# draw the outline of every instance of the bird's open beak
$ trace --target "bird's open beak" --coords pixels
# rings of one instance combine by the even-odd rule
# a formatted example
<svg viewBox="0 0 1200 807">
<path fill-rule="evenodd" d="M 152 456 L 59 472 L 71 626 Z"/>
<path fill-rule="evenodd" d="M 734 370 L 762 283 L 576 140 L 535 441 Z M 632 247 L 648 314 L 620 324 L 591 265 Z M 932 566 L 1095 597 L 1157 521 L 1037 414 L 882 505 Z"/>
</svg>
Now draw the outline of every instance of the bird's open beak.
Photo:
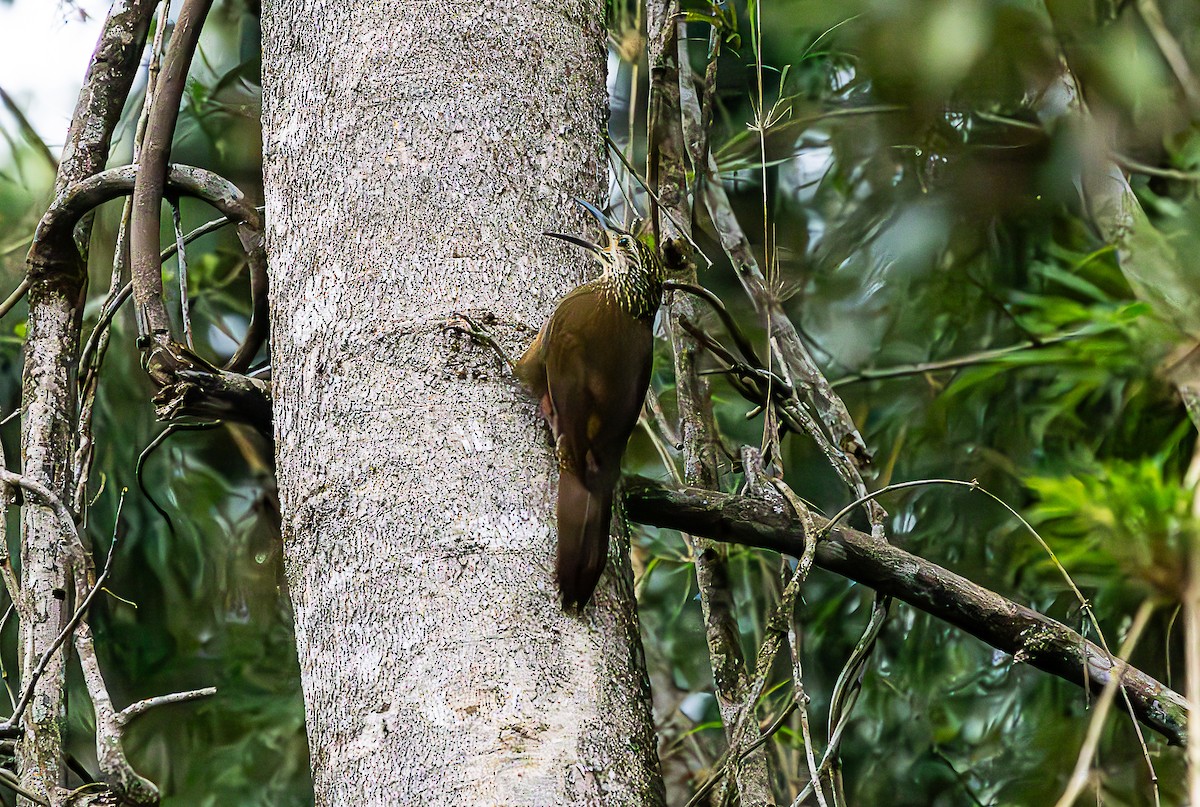
<svg viewBox="0 0 1200 807">
<path fill-rule="evenodd" d="M 584 248 L 595 253 L 603 251 L 598 245 L 581 238 L 575 236 L 551 232 L 544 232 L 543 235 L 562 240 Z"/>
</svg>

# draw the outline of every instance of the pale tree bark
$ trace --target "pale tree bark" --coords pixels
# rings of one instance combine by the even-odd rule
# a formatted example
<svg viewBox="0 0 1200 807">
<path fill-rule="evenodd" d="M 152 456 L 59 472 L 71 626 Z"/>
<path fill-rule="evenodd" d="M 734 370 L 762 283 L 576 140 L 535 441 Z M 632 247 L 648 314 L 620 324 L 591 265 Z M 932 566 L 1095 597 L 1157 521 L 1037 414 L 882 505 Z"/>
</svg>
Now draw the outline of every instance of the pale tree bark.
<svg viewBox="0 0 1200 807">
<path fill-rule="evenodd" d="M 600 5 L 586 0 L 525 4 L 274 0 L 264 6 L 264 130 L 276 439 L 288 577 L 294 604 L 317 804 L 659 804 L 662 795 L 628 561 L 619 546 L 592 604 L 580 615 L 562 612 L 552 574 L 554 465 L 547 434 L 530 399 L 502 374 L 490 353 L 442 327 L 453 311 L 494 312 L 497 338 L 519 351 L 561 295 L 585 276 L 584 259 L 539 236 L 544 229 L 577 231 L 585 225 L 569 198 L 598 196 L 603 175 L 604 41 Z"/>
</svg>

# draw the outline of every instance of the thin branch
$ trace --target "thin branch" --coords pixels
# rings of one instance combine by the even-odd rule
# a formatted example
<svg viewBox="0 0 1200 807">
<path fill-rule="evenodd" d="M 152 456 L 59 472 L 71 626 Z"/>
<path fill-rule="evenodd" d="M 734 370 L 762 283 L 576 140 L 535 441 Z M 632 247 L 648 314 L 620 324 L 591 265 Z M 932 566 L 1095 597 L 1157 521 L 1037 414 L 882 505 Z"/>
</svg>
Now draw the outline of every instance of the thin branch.
<svg viewBox="0 0 1200 807">
<path fill-rule="evenodd" d="M 39 224 L 29 258 L 32 272 L 38 276 L 51 273 L 59 240 L 73 228 L 84 215 L 99 205 L 133 192 L 137 175 L 137 166 L 123 166 L 98 173 L 65 188 L 50 205 Z M 261 231 L 261 219 L 256 208 L 248 202 L 238 188 L 219 175 L 201 168 L 174 164 L 169 166 L 166 175 L 166 188 L 173 194 L 200 198 L 230 219 L 246 223 Z M 156 248 L 156 262 L 159 254 Z"/>
<path fill-rule="evenodd" d="M 199 689 L 173 693 L 149 698 L 136 702 L 127 707 L 116 715 L 117 724 L 123 727 L 136 718 L 155 708 L 166 705 L 188 702 L 214 696 L 217 692 L 216 687 L 205 687 Z"/>
<path fill-rule="evenodd" d="M 739 351 L 752 366 L 765 368 L 765 364 L 759 357 L 757 352 L 750 340 L 730 313 L 722 300 L 716 294 L 700 285 L 678 281 L 670 280 L 664 283 L 664 289 L 678 289 L 698 297 L 706 302 L 714 311 L 722 321 Z"/>
<path fill-rule="evenodd" d="M 81 215 L 67 228 L 35 236 L 27 266 L 32 283 L 24 368 L 22 434 L 23 473 L 66 500 L 72 493 L 71 469 L 74 447 L 79 336 L 86 286 L 86 245 L 90 237 L 90 218 Z M 112 138 L 138 71 L 155 3 L 151 0 L 113 0 L 81 88 L 54 185 L 56 196 L 101 170 L 109 159 Z M 22 664 L 31 665 L 49 647 L 69 616 L 54 597 L 69 584 L 72 561 L 62 548 L 63 542 L 78 542 L 76 531 L 62 532 L 59 516 L 34 506 L 23 513 L 22 580 L 24 603 L 30 617 L 21 622 Z M 37 688 L 36 698 L 41 707 L 28 715 L 19 754 L 24 785 L 36 791 L 50 793 L 58 784 L 62 769 L 61 710 L 64 706 L 64 671 L 61 659 L 50 666 Z"/>
<path fill-rule="evenodd" d="M 815 792 L 819 807 L 828 807 L 820 781 L 820 769 L 816 762 L 807 709 L 809 699 L 804 686 L 801 658 L 800 631 L 796 617 L 796 610 L 788 611 L 788 640 L 792 666 L 794 696 L 793 701 L 799 712 L 805 757 L 810 776 L 810 782 Z M 792 511 L 803 523 L 805 536 L 812 536 L 805 541 L 804 553 L 799 560 L 799 566 L 810 569 L 813 564 L 818 543 L 816 529 L 811 512 L 804 503 L 783 480 L 774 480 L 775 487 L 788 502 Z M 782 557 L 784 571 L 787 567 L 786 557 Z"/>
<path fill-rule="evenodd" d="M 0 768 L 0 784 L 9 788 L 21 796 L 27 799 L 45 807 L 50 807 L 50 803 L 44 798 L 29 791 L 22 787 L 20 779 L 12 772 L 4 768 Z"/>
<path fill-rule="evenodd" d="M 0 318 L 2 318 L 10 312 L 25 295 L 31 286 L 33 282 L 26 276 L 3 302 L 0 302 Z"/>
<path fill-rule="evenodd" d="M 149 460 L 150 456 L 172 436 L 177 433 L 191 431 L 202 431 L 215 428 L 221 424 L 217 422 L 183 423 L 171 423 L 150 442 L 139 455 L 135 467 L 135 477 L 140 490 L 155 510 L 164 520 L 172 537 L 176 535 L 174 525 L 169 515 L 158 503 L 146 487 L 144 473 L 145 465 Z"/>
<path fill-rule="evenodd" d="M 205 18 L 213 0 L 183 0 L 163 63 L 163 70 L 150 111 L 133 194 L 133 213 L 131 225 L 131 270 L 139 335 L 156 342 L 170 337 L 170 321 L 163 302 L 161 266 L 158 260 L 161 205 L 167 183 L 169 155 L 188 72 Z"/>
<path fill-rule="evenodd" d="M 801 525 L 803 539 L 798 551 L 787 553 L 801 559 L 783 589 L 764 626 L 764 637 L 755 655 L 756 661 L 753 683 L 749 686 L 743 710 L 734 728 L 730 742 L 732 764 L 735 772 L 747 727 L 751 722 L 754 708 L 765 689 L 776 657 L 788 635 L 789 618 L 794 608 L 801 586 L 807 578 L 815 558 L 815 549 L 810 550 L 809 545 L 817 545 L 816 532 L 808 532 L 815 524 L 810 511 L 796 495 L 782 496 L 776 492 L 786 487 L 782 480 L 769 477 L 763 469 L 761 459 L 754 447 L 744 447 L 742 452 L 744 472 L 750 489 L 758 489 L 765 493 L 770 490 L 788 503 L 791 517 Z M 717 802 L 723 804 L 729 795 L 729 783 L 728 779 Z M 698 796 L 694 796 L 688 804 L 699 804 Z M 779 506 L 780 511 L 789 510 Z"/>
<path fill-rule="evenodd" d="M 1014 354 L 1050 347 L 1086 337 L 1091 332 L 1080 330 L 1061 334 L 1034 341 L 1027 341 L 1016 344 L 947 359 L 907 364 L 881 368 L 869 368 L 855 371 L 848 375 L 831 382 L 831 388 L 867 381 L 885 380 L 970 367 L 997 361 Z"/>
<path fill-rule="evenodd" d="M 0 678 L 3 682 L 4 687 L 10 702 L 10 708 L 15 709 L 16 699 L 9 680 L 8 671 L 3 661 L 2 655 L 0 657 Z M 0 620 L 0 635 L 2 635 L 3 630 L 12 614 L 16 611 L 16 602 L 12 601 Z"/>
<path fill-rule="evenodd" d="M 1022 662 L 1099 693 L 1117 670 L 1108 652 L 1062 624 L 923 559 L 857 531 L 839 527 L 816 547 L 816 565 L 892 596 L 961 629 Z M 803 527 L 796 519 L 765 501 L 694 489 L 672 490 L 655 481 L 635 476 L 624 483 L 626 507 L 631 520 L 793 555 L 803 551 Z M 1122 686 L 1135 717 L 1176 744 L 1186 743 L 1188 716 L 1184 698 L 1143 672 L 1129 666 Z"/>
<path fill-rule="evenodd" d="M 33 695 L 37 682 L 44 673 L 54 655 L 79 624 L 109 576 L 118 540 L 118 530 L 114 527 L 113 535 L 103 571 L 80 604 L 50 646 L 43 654 L 25 683 L 23 691 L 11 716 L 0 725 L 0 731 L 12 728 L 19 724 L 21 716 Z M 117 521 L 119 522 L 121 508 L 118 504 Z"/>
<path fill-rule="evenodd" d="M 713 772 L 695 791 L 685 806 L 690 807 L 703 804 L 705 799 L 717 784 L 723 781 L 731 765 L 735 766 L 760 748 L 773 737 L 797 708 L 797 703 L 794 698 L 788 704 L 765 728 L 760 728 L 759 736 L 742 747 L 735 758 L 732 754 L 732 749 L 727 749 L 713 764 L 708 766 Z"/>
<path fill-rule="evenodd" d="M 80 356 L 79 406 L 80 412 L 76 429 L 77 443 L 73 468 L 75 487 L 74 509 L 81 515 L 82 524 L 87 525 L 87 491 L 95 453 L 95 443 L 92 426 L 99 376 L 109 341 L 108 323 L 121 303 L 122 284 L 129 271 L 129 242 L 132 200 L 127 196 L 123 204 L 117 235 L 108 291 L 100 311 L 100 323 L 94 328 Z M 149 113 L 156 91 L 169 14 L 170 0 L 159 0 L 155 18 L 161 22 L 155 28 L 140 111 L 135 128 L 132 146 L 132 161 L 135 165 L 139 159 Z"/>
<path fill-rule="evenodd" d="M 1136 4 L 1138 11 L 1167 64 L 1180 86 L 1194 116 L 1200 115 L 1200 84 L 1193 73 L 1182 48 L 1169 29 L 1155 0 L 1137 0 Z"/>
<path fill-rule="evenodd" d="M 1129 172 L 1187 182 L 1200 182 L 1200 172 L 1190 172 L 1154 166 L 1138 161 L 1129 156 L 1113 152 L 1111 156 L 1114 162 Z"/>
<path fill-rule="evenodd" d="M 78 558 L 83 550 L 75 519 L 59 496 L 44 485 L 30 476 L 16 473 L 0 468 L 0 481 L 17 486 L 33 494 L 55 514 L 63 533 L 72 540 L 67 541 L 69 551 Z"/>
<path fill-rule="evenodd" d="M 81 354 L 81 365 L 86 366 L 92 355 L 97 349 L 100 338 L 119 310 L 132 294 L 132 282 L 122 285 L 116 295 L 111 295 L 102 308 L 96 324 Z M 189 244 L 203 236 L 237 222 L 227 217 L 222 217 L 206 222 L 183 236 L 183 244 Z M 160 260 L 164 262 L 174 255 L 178 248 L 178 243 L 167 246 L 160 254 Z M 260 214 L 265 209 L 261 206 L 254 209 Z"/>
<path fill-rule="evenodd" d="M 647 392 L 645 406 L 660 431 L 663 438 L 669 442 L 674 450 L 678 451 L 682 450 L 683 446 L 675 426 L 669 422 L 656 392 L 651 385 Z"/>
<path fill-rule="evenodd" d="M 195 350 L 189 305 L 188 292 L 188 269 L 180 207 L 178 200 L 173 199 L 170 204 L 172 213 L 172 225 L 175 237 L 181 320 L 184 336 L 184 342 L 189 349 Z"/>
<path fill-rule="evenodd" d="M 74 645 L 89 697 L 92 701 L 96 722 L 95 736 L 97 761 L 104 784 L 120 797 L 120 803 L 151 806 L 159 804 L 159 791 L 154 784 L 137 773 L 129 763 L 124 751 L 122 734 L 96 655 L 92 631 L 87 622 L 82 622 L 74 634 Z"/>
<path fill-rule="evenodd" d="M 116 725 L 115 711 L 99 665 L 90 625 L 81 617 L 74 633 L 74 646 L 89 697 L 92 701 L 96 724 L 95 735 L 97 759 L 104 784 L 124 803 L 149 806 L 159 804 L 159 792 L 154 784 L 137 773 L 129 763 L 125 755 L 120 727 Z M 122 489 L 114 524 L 109 552 L 103 573 L 89 589 L 90 574 L 85 574 L 84 567 L 77 567 L 74 574 L 76 599 L 84 603 L 77 613 L 81 613 L 102 587 L 109 574 L 119 538 L 120 514 L 127 489 Z"/>
<path fill-rule="evenodd" d="M 647 183 L 653 206 L 652 226 L 661 248 L 681 238 L 692 244 L 692 212 L 687 181 L 686 152 L 680 109 L 684 89 L 691 84 L 685 24 L 679 19 L 679 0 L 658 0 L 647 5 L 651 78 Z M 730 584 L 725 548 L 704 540 L 689 542 L 699 591 L 714 688 L 728 743 L 736 750 L 750 725 L 755 735 L 759 726 L 753 717 L 759 697 L 750 682 L 740 640 L 737 614 Z M 666 324 L 672 342 L 685 482 L 711 490 L 719 486 L 718 444 L 719 439 L 709 386 L 698 369 L 699 348 L 680 325 L 694 314 L 694 300 L 681 294 L 668 296 Z M 767 754 L 758 752 L 734 772 L 741 806 L 758 807 L 772 803 Z M 691 261 L 680 261 L 676 271 L 694 284 L 697 271 Z M 619 149 L 609 147 L 624 161 Z"/>
<path fill-rule="evenodd" d="M 820 776 L 830 773 L 832 798 L 836 806 L 845 804 L 839 773 L 838 750 L 853 709 L 859 695 L 869 659 L 889 611 L 891 597 L 884 594 L 876 596 L 870 619 L 855 647 L 840 672 L 832 694 L 829 718 L 829 741 L 817 771 L 805 788 L 800 791 L 792 802 L 790 807 L 799 807 L 811 792 L 819 786 Z"/>
<path fill-rule="evenodd" d="M 1090 764 L 1098 747 L 1102 730 L 1127 665 L 1123 660 L 1118 666 L 1118 673 L 1110 678 L 1102 692 L 1094 710 L 1085 739 L 1066 790 L 1056 803 L 1055 807 L 1070 807 L 1086 786 Z M 1155 607 L 1151 600 L 1145 600 L 1135 616 L 1126 638 L 1118 652 L 1120 658 L 1127 658 L 1132 652 L 1147 625 Z"/>
</svg>

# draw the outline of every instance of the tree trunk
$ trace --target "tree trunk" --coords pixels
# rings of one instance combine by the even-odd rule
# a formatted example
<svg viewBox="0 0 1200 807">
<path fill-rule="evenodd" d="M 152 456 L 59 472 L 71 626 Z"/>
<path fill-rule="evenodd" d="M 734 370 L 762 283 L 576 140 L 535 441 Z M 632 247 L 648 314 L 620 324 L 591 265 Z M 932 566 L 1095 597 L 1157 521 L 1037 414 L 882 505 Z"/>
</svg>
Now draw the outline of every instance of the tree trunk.
<svg viewBox="0 0 1200 807">
<path fill-rule="evenodd" d="M 584 277 L 584 259 L 540 236 L 545 229 L 576 231 L 585 225 L 569 200 L 573 195 L 596 197 L 603 176 L 604 40 L 599 4 L 578 0 L 550 4 L 275 1 L 264 6 L 264 127 L 276 437 L 288 576 L 294 608 L 318 804 L 659 804 L 662 794 L 627 556 L 619 545 L 593 603 L 580 615 L 563 613 L 552 574 L 555 474 L 550 442 L 532 401 L 503 374 L 489 352 L 442 327 L 453 311 L 495 312 L 497 338 L 520 351 L 560 296 Z"/>
</svg>

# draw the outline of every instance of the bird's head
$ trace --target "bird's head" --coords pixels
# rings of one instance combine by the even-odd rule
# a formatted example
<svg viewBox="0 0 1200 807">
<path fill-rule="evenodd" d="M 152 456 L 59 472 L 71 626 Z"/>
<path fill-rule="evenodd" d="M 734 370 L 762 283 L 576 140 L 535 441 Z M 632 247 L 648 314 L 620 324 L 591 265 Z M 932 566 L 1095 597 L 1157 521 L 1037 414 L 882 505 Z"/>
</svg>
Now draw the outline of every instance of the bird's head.
<svg viewBox="0 0 1200 807">
<path fill-rule="evenodd" d="M 583 199 L 576 199 L 577 203 L 596 219 L 602 229 L 601 243 L 594 243 L 576 236 L 550 232 L 544 234 L 579 246 L 589 251 L 600 264 L 605 275 L 623 275 L 644 273 L 657 275 L 659 262 L 655 260 L 652 248 L 613 219 Z"/>
</svg>

